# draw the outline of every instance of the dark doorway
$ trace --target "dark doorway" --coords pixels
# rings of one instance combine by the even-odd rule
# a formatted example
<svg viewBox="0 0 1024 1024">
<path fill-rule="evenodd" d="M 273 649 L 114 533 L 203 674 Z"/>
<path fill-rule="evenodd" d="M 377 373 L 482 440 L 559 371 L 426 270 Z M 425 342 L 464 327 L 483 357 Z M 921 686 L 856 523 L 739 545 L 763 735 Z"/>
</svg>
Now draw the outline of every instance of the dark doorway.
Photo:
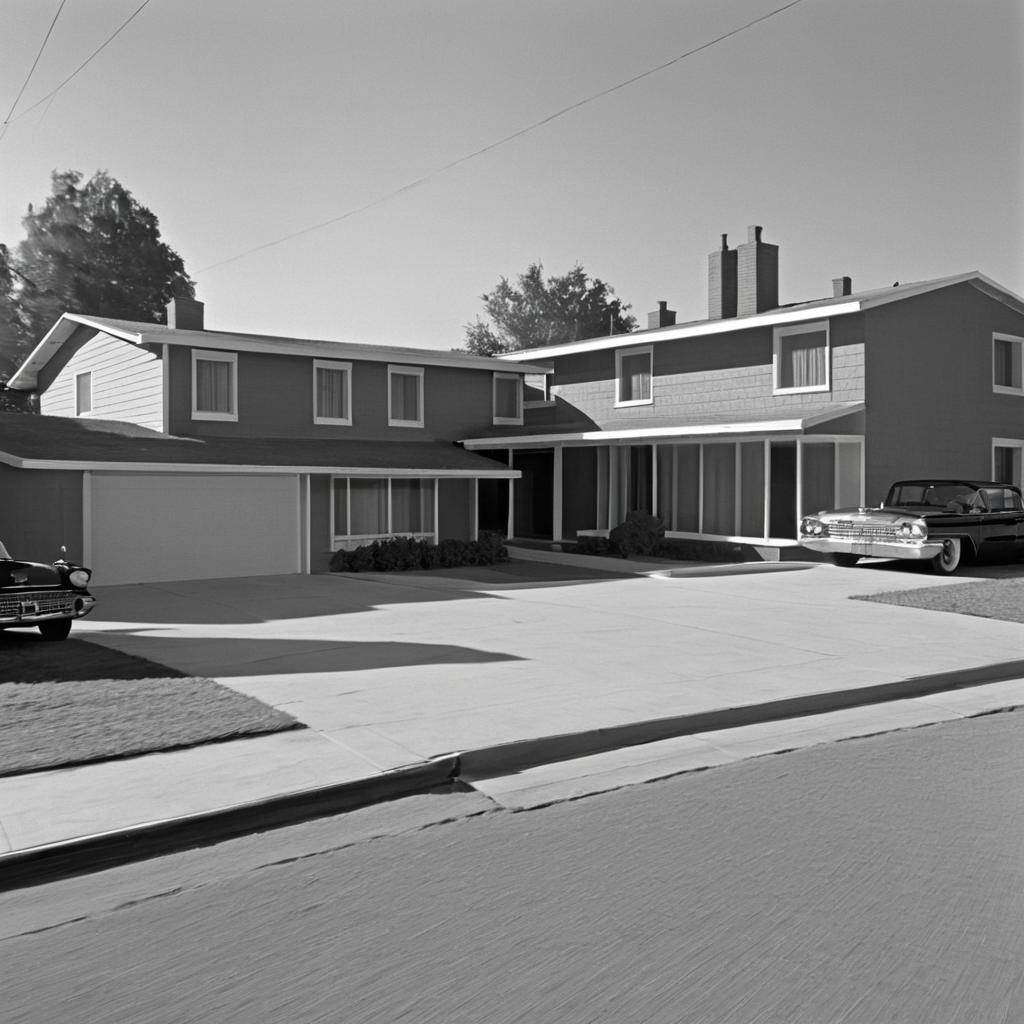
<svg viewBox="0 0 1024 1024">
<path fill-rule="evenodd" d="M 509 481 L 505 479 L 479 479 L 478 484 L 478 530 L 496 532 L 505 535 L 508 529 L 509 495 Z M 477 453 L 490 458 L 502 466 L 508 466 L 508 449 L 498 449 L 496 450 L 481 450 Z"/>
<path fill-rule="evenodd" d="M 642 511 L 653 514 L 652 469 L 653 450 L 652 446 L 630 446 L 629 451 L 629 480 L 628 511 Z"/>
<path fill-rule="evenodd" d="M 770 484 L 771 488 L 770 509 L 770 536 L 774 538 L 797 539 L 796 508 L 796 441 L 791 442 L 772 442 L 770 448 Z"/>
<path fill-rule="evenodd" d="M 552 449 L 514 451 L 513 468 L 521 471 L 523 477 L 513 482 L 514 506 L 513 532 L 516 537 L 526 538 L 549 539 L 553 536 L 553 472 L 554 458 Z"/>
</svg>

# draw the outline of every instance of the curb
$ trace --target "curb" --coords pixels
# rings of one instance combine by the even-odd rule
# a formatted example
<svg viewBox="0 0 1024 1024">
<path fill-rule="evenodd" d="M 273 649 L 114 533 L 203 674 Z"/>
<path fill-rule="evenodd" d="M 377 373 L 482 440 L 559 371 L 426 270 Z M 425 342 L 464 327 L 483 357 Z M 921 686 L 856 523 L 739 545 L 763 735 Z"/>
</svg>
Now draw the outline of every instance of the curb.
<svg viewBox="0 0 1024 1024">
<path fill-rule="evenodd" d="M 245 804 L 132 826 L 127 828 L 0 854 L 0 892 L 49 882 L 213 844 L 260 831 L 282 827 L 436 789 L 454 782 L 459 758 L 449 755 L 361 780 L 283 794 Z"/>
</svg>

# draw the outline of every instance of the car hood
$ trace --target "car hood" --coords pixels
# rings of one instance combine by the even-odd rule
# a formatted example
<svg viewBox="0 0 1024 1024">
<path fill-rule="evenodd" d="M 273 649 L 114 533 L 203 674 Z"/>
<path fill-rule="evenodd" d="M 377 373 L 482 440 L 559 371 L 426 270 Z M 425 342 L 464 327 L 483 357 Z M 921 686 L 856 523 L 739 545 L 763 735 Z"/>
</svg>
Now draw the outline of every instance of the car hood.
<svg viewBox="0 0 1024 1024">
<path fill-rule="evenodd" d="M 40 587 L 61 585 L 63 581 L 60 573 L 54 566 L 37 563 L 5 559 L 0 561 L 0 587 L 4 588 L 17 587 Z"/>
<path fill-rule="evenodd" d="M 962 519 L 964 516 L 936 508 L 888 506 L 884 507 L 853 507 L 831 510 L 819 514 L 819 518 L 831 520 L 838 519 L 856 522 L 871 522 L 876 523 L 897 522 L 907 518 L 932 520 L 938 518 L 947 518 Z"/>
</svg>

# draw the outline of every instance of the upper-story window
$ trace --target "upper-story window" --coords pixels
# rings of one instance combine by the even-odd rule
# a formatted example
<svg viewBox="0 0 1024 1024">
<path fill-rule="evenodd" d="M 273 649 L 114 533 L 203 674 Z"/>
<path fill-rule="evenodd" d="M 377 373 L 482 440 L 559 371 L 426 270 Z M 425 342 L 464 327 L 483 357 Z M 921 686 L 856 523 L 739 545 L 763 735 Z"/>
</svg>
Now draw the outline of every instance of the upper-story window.
<svg viewBox="0 0 1024 1024">
<path fill-rule="evenodd" d="M 493 376 L 493 423 L 498 424 L 523 424 L 523 380 L 521 374 L 495 372 Z"/>
<path fill-rule="evenodd" d="M 423 405 L 423 392 L 424 372 L 422 367 L 388 365 L 388 426 L 413 427 L 420 427 L 424 426 Z"/>
<path fill-rule="evenodd" d="M 650 345 L 640 348 L 623 349 L 616 352 L 616 402 L 617 406 L 648 404 L 653 403 L 652 380 L 653 350 Z"/>
<path fill-rule="evenodd" d="M 351 403 L 352 363 L 320 360 L 314 360 L 313 378 L 314 402 L 314 423 L 319 424 L 352 425 Z"/>
<path fill-rule="evenodd" d="M 76 417 L 92 413 L 92 375 L 90 371 L 75 374 L 75 403 Z"/>
<path fill-rule="evenodd" d="M 773 389 L 776 394 L 826 391 L 830 390 L 830 350 L 829 327 L 827 321 L 812 324 L 776 327 L 774 331 L 773 348 Z"/>
<path fill-rule="evenodd" d="M 993 334 L 993 391 L 1001 393 L 1024 394 L 1024 377 L 1022 377 L 1022 350 L 1024 350 L 1024 339 L 1004 334 Z"/>
<path fill-rule="evenodd" d="M 237 353 L 206 350 L 192 350 L 192 418 L 198 420 L 237 421 Z"/>
</svg>

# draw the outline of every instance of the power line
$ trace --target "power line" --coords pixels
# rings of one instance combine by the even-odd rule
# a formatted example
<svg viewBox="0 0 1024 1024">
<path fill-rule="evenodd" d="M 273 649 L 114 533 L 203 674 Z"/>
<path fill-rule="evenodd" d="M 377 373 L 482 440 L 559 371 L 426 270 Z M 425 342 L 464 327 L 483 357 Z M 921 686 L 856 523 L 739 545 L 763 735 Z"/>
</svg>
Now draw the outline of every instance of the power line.
<svg viewBox="0 0 1024 1024">
<path fill-rule="evenodd" d="M 83 70 L 100 52 L 108 46 L 152 0 L 144 0 L 129 17 L 81 64 L 54 89 L 31 106 L 10 120 L 16 121 L 23 117 L 52 98 Z"/>
<path fill-rule="evenodd" d="M 33 74 L 65 4 L 67 0 L 62 0 L 52 20 L 29 71 L 6 117 L 0 126 L 0 142 L 6 133 L 10 120 Z"/>
<path fill-rule="evenodd" d="M 392 200 L 463 164 L 524 136 L 578 109 L 647 78 L 779 14 L 799 4 L 804 0 L 790 0 L 790 2 L 671 59 L 608 88 L 596 92 L 479 149 L 459 157 L 396 189 L 379 198 L 341 214 L 282 236 L 200 269 L 198 274 L 227 265 L 264 250 L 348 219 Z"/>
</svg>

